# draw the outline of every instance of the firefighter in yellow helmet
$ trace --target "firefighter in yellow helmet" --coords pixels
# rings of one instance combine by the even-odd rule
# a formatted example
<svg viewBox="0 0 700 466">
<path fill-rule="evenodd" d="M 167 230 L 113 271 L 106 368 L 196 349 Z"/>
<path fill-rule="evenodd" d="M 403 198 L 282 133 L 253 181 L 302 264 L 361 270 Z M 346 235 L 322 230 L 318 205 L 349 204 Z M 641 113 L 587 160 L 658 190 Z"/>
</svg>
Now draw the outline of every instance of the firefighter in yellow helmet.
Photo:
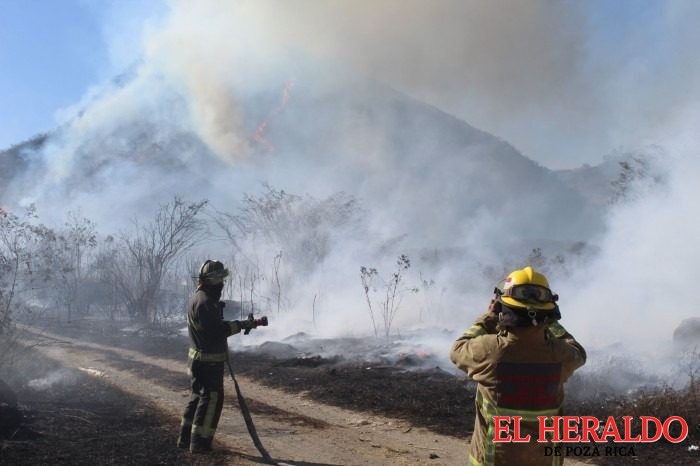
<svg viewBox="0 0 700 466">
<path fill-rule="evenodd" d="M 225 280 L 229 272 L 220 261 L 207 260 L 200 269 L 196 291 L 189 304 L 187 318 L 189 335 L 191 340 L 188 360 L 191 379 L 191 395 L 182 417 L 180 433 L 177 444 L 180 448 L 189 448 L 192 453 L 203 453 L 211 450 L 213 437 L 217 427 L 223 405 L 224 387 L 223 380 L 225 363 L 228 356 L 227 338 L 244 330 L 249 330 L 257 327 L 257 321 L 252 319 L 227 321 L 223 320 L 223 304 L 220 300 Z"/>
<path fill-rule="evenodd" d="M 475 397 L 476 409 L 475 425 L 469 452 L 469 464 L 486 466 L 499 465 L 540 466 L 561 465 L 561 456 L 545 456 L 545 447 L 552 447 L 552 443 L 538 443 L 538 416 L 559 416 L 564 396 L 563 385 L 576 369 L 585 364 L 586 356 L 584 348 L 557 322 L 561 317 L 557 303 L 558 296 L 552 293 L 546 277 L 529 266 L 512 272 L 496 286 L 495 296 L 486 312 L 454 343 L 451 349 L 451 360 L 478 383 Z M 522 416 L 520 437 L 531 435 L 529 443 L 494 443 L 494 420 L 494 416 Z"/>
</svg>

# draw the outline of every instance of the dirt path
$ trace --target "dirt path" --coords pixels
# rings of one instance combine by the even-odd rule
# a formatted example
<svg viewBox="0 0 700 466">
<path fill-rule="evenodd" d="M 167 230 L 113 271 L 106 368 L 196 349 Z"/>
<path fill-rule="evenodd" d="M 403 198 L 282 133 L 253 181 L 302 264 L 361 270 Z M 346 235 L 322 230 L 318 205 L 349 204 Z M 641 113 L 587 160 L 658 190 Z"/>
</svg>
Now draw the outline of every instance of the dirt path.
<svg viewBox="0 0 700 466">
<path fill-rule="evenodd" d="M 437 434 L 426 429 L 412 426 L 407 422 L 330 406 L 312 400 L 302 394 L 291 394 L 267 387 L 245 377 L 237 376 L 250 406 L 259 434 L 268 450 L 276 460 L 287 464 L 307 465 L 457 465 L 466 463 L 467 441 Z M 188 380 L 185 363 L 142 354 L 137 351 L 111 346 L 86 342 L 31 328 L 25 328 L 27 345 L 43 339 L 43 344 L 35 348 L 67 367 L 82 371 L 125 392 L 151 401 L 176 425 L 179 421 L 179 417 L 188 397 Z M 260 464 L 260 456 L 253 446 L 237 407 L 232 382 L 226 382 L 227 400 L 215 441 L 215 447 L 231 451 L 230 464 Z M 567 459 L 566 464 L 576 466 L 584 463 Z"/>
<path fill-rule="evenodd" d="M 348 465 L 449 465 L 464 464 L 467 445 L 465 441 L 433 433 L 425 429 L 412 427 L 406 422 L 355 412 L 321 404 L 300 395 L 293 395 L 263 386 L 243 377 L 239 377 L 239 382 L 250 405 L 258 431 L 266 447 L 275 458 L 291 464 Z M 27 344 L 41 337 L 55 339 L 56 343 L 38 347 L 41 352 L 69 367 L 81 370 L 112 384 L 125 392 L 150 399 L 177 422 L 188 396 L 186 368 L 184 363 L 176 363 L 170 360 L 147 356 L 135 351 L 85 342 L 33 329 L 25 329 Z M 250 461 L 240 457 L 235 458 L 235 464 L 256 464 L 259 457 L 250 440 L 234 399 L 232 383 L 226 384 L 228 401 L 215 439 L 220 445 L 250 457 Z"/>
</svg>

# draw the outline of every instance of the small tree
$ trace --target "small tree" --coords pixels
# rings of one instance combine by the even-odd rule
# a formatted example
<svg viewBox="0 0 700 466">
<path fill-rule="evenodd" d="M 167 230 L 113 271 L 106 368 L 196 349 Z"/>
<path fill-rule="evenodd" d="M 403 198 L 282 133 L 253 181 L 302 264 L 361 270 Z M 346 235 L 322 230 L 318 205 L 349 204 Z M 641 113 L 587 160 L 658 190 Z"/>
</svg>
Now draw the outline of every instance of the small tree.
<svg viewBox="0 0 700 466">
<path fill-rule="evenodd" d="M 161 206 L 150 223 L 143 225 L 136 223 L 135 236 L 122 235 L 119 248 L 111 266 L 113 277 L 127 307 L 130 316 L 136 320 L 146 323 L 152 323 L 157 312 L 156 300 L 161 289 L 164 277 L 176 258 L 189 250 L 199 242 L 204 229 L 204 223 L 197 217 L 208 201 L 185 203 L 176 196 L 173 201 Z"/>
<path fill-rule="evenodd" d="M 610 202 L 612 204 L 619 203 L 634 197 L 635 189 L 642 187 L 652 188 L 663 185 L 666 180 L 666 174 L 661 170 L 657 160 L 660 156 L 658 147 L 652 147 L 646 152 L 641 152 L 628 154 L 626 159 L 618 162 L 620 169 L 617 178 L 611 181 L 612 195 Z"/>
<path fill-rule="evenodd" d="M 383 281 L 382 297 L 379 302 L 379 310 L 383 325 L 384 336 L 388 338 L 390 334 L 394 319 L 399 309 L 405 293 L 410 292 L 416 293 L 420 290 L 416 287 L 405 288 L 401 287 L 406 272 L 410 267 L 410 261 L 407 255 L 401 254 L 396 262 L 397 268 L 388 281 Z M 375 314 L 375 310 L 370 297 L 370 290 L 377 293 L 377 289 L 372 287 L 372 281 L 376 278 L 380 278 L 377 269 L 362 266 L 360 269 L 362 283 L 375 335 L 378 336 Z"/>
<path fill-rule="evenodd" d="M 36 222 L 37 218 L 35 207 L 31 206 L 22 217 L 6 211 L 0 211 L 0 336 L 0 366 L 11 363 L 14 353 L 15 343 L 14 322 L 17 316 L 24 311 L 29 312 L 29 308 L 25 304 L 30 294 L 34 294 L 34 286 L 37 281 L 44 280 L 49 276 L 50 268 L 45 267 L 47 252 L 55 238 L 52 230 Z"/>
<path fill-rule="evenodd" d="M 90 255 L 97 245 L 97 236 L 95 224 L 87 218 L 81 218 L 79 212 L 69 212 L 65 228 L 56 236 L 56 252 L 52 261 L 58 287 L 60 301 L 65 306 L 68 322 L 72 317 L 72 311 L 76 310 L 82 314 L 87 312 L 88 305 L 84 291 L 85 267 L 86 262 L 90 259 Z"/>
<path fill-rule="evenodd" d="M 103 303 L 106 314 L 110 320 L 114 320 L 117 316 L 119 310 L 123 300 L 120 293 L 117 281 L 116 269 L 116 262 L 119 257 L 119 251 L 114 236 L 108 235 L 103 241 L 99 242 L 92 265 L 96 280 L 103 291 Z"/>
<path fill-rule="evenodd" d="M 282 250 L 273 258 L 272 276 L 272 280 L 275 286 L 275 294 L 277 311 L 278 315 L 280 312 L 282 296 L 282 289 L 280 280 L 279 271 L 282 259 Z"/>
<path fill-rule="evenodd" d="M 378 274 L 377 269 L 373 268 L 368 268 L 364 266 L 360 266 L 360 271 L 361 275 L 360 275 L 363 288 L 375 337 L 378 337 L 378 332 L 376 322 L 374 315 L 374 310 L 372 306 L 372 302 L 370 296 L 370 290 L 376 292 L 376 289 L 372 288 L 372 283 L 374 279 Z"/>
<path fill-rule="evenodd" d="M 689 380 L 688 390 L 694 402 L 695 406 L 700 406 L 700 401 L 698 397 L 698 392 L 700 388 L 698 385 L 698 379 L 700 376 L 700 346 L 697 345 L 692 348 L 687 350 L 681 354 L 679 361 L 679 366 L 685 373 L 688 376 Z"/>
<path fill-rule="evenodd" d="M 278 255 L 278 251 L 284 251 L 286 263 L 290 264 L 298 273 L 303 274 L 311 271 L 326 258 L 331 249 L 334 236 L 340 229 L 350 226 L 356 219 L 358 211 L 355 199 L 341 192 L 322 200 L 318 200 L 308 196 L 299 196 L 264 185 L 264 191 L 257 195 L 245 194 L 240 210 L 235 213 L 217 212 L 214 221 L 232 245 L 236 254 L 242 261 L 255 262 L 255 258 L 250 257 L 251 249 L 255 249 L 257 239 L 262 239 L 272 253 Z"/>
<path fill-rule="evenodd" d="M 253 304 L 266 306 L 280 313 L 292 307 L 303 298 L 295 293 L 307 285 L 304 280 L 321 266 L 332 250 L 340 234 L 347 233 L 359 227 L 357 206 L 355 199 L 341 192 L 323 199 L 316 199 L 308 195 L 300 196 L 264 184 L 261 193 L 245 194 L 238 209 L 233 212 L 216 212 L 213 219 L 219 230 L 230 244 L 236 260 L 237 285 L 240 292 Z"/>
</svg>

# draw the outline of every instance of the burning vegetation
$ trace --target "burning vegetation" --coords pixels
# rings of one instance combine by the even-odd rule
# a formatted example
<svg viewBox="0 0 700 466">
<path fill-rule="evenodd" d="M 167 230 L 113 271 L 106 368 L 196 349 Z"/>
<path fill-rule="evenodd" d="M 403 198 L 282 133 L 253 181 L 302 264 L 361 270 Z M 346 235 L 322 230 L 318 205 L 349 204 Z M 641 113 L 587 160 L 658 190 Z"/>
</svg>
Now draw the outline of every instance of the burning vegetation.
<svg viewBox="0 0 700 466">
<path fill-rule="evenodd" d="M 438 272 L 463 256 L 464 251 L 408 248 L 399 236 L 368 242 L 367 211 L 356 197 L 340 192 L 322 199 L 290 193 L 265 184 L 258 193 L 244 195 L 233 211 L 215 210 L 207 200 L 189 201 L 176 197 L 154 209 L 151 217 L 134 218 L 129 229 L 105 233 L 79 210 L 69 212 L 61 226 L 45 225 L 35 206 L 19 213 L 3 210 L 0 216 L 0 379 L 4 379 L 0 406 L 5 424 L 2 433 L 8 454 L 28 454 L 24 446 L 56 431 L 44 428 L 80 417 L 80 428 L 88 429 L 118 415 L 116 407 L 76 408 L 62 398 L 45 398 L 46 387 L 65 387 L 61 396 L 71 397 L 81 385 L 98 393 L 109 388 L 109 368 L 89 365 L 40 373 L 26 370 L 28 349 L 22 329 L 41 327 L 56 330 L 60 335 L 37 343 L 39 347 L 61 344 L 61 335 L 125 348 L 138 348 L 146 354 L 180 360 L 185 303 L 193 289 L 197 266 L 214 251 L 228 263 L 233 273 L 224 290 L 229 318 L 238 319 L 249 313 L 270 313 L 273 332 L 254 340 L 235 356 L 242 374 L 265 385 L 296 393 L 303 393 L 320 402 L 398 419 L 441 434 L 463 438 L 471 433 L 474 416 L 474 383 L 456 376 L 445 354 L 455 332 L 438 328 L 455 317 L 448 310 L 461 295 L 453 293 L 455 279 Z M 672 386 L 634 370 L 635 365 L 613 358 L 575 376 L 568 385 L 567 413 L 593 416 L 604 421 L 610 416 L 645 414 L 664 416 L 683 414 L 689 423 L 689 444 L 696 445 L 700 429 L 697 410 L 698 360 L 691 347 L 694 321 L 689 321 L 676 332 L 683 363 L 669 372 L 680 381 Z M 567 273 L 595 255 L 586 243 L 576 242 L 548 253 L 546 247 L 534 247 L 522 260 L 554 275 Z M 688 458 L 664 443 L 638 450 L 636 455 L 654 458 L 671 454 L 680 464 Z M 484 282 L 495 282 L 506 266 L 477 265 Z M 162 451 L 141 451 L 135 456 L 149 462 L 182 457 Z M 340 334 L 324 330 L 328 321 L 353 323 Z M 172 432 L 156 428 L 154 441 L 165 445 Z M 65 406 L 54 411 L 41 409 L 41 402 Z M 133 415 L 140 416 L 158 409 L 147 405 Z M 337 311 L 351 301 L 350 317 Z M 68 458 L 79 458 L 79 447 Z M 113 454 L 121 455 L 118 441 Z"/>
</svg>

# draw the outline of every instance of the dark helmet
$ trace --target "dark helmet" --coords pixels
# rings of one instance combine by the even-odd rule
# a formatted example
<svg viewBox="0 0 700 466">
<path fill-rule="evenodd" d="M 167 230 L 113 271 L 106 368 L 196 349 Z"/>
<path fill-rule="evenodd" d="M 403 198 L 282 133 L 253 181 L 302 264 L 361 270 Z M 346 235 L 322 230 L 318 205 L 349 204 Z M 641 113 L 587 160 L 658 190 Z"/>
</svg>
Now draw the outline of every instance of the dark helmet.
<svg viewBox="0 0 700 466">
<path fill-rule="evenodd" d="M 224 267 L 223 263 L 213 260 L 206 260 L 200 269 L 198 278 L 203 284 L 210 285 L 215 285 L 222 284 L 224 280 L 229 274 L 229 270 Z"/>
</svg>

